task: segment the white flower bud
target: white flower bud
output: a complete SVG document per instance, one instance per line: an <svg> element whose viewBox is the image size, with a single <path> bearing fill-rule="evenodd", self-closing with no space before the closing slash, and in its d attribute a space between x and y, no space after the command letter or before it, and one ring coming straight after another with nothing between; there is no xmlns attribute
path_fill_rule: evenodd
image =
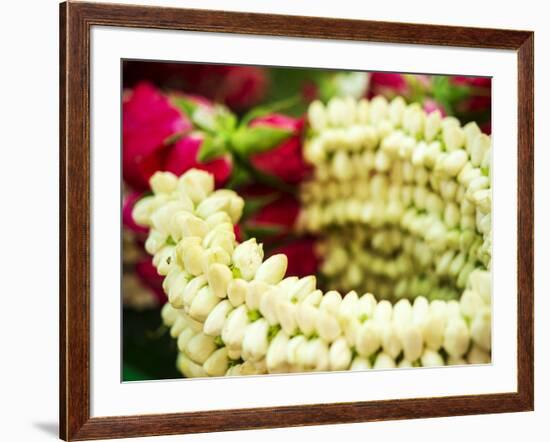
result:
<svg viewBox="0 0 550 442"><path fill-rule="evenodd" d="M189 307L190 307L193 300L201 288L207 284L206 277L207 276L201 275L190 280L185 287L183 291L183 305Z"/></svg>
<svg viewBox="0 0 550 442"><path fill-rule="evenodd" d="M221 225L228 225L230 229L229 231L233 231L232 221L229 215L225 212L219 212L206 217L205 221L212 234L212 230L216 228Z"/></svg>
<svg viewBox="0 0 550 442"><path fill-rule="evenodd" d="M462 169L468 161L468 154L463 150L456 150L446 154L441 164L441 168L443 172L450 176L456 176Z"/></svg>
<svg viewBox="0 0 550 442"><path fill-rule="evenodd" d="M424 131L424 136L427 141L432 141L438 134L440 130L441 124L441 113L437 110L433 112L426 116Z"/></svg>
<svg viewBox="0 0 550 442"><path fill-rule="evenodd" d="M323 293L321 290L317 289L305 297L302 301L303 304L307 304L312 306L317 307L319 306L321 301L323 298Z"/></svg>
<svg viewBox="0 0 550 442"><path fill-rule="evenodd" d="M368 370L372 368L369 360L366 358L360 356L356 356L353 360L350 367L350 370L355 371L361 371Z"/></svg>
<svg viewBox="0 0 550 442"><path fill-rule="evenodd" d="M226 372L228 368L229 359L227 353L227 348L224 347L217 350L204 362L203 367L206 373L210 376L223 376Z"/></svg>
<svg viewBox="0 0 550 442"><path fill-rule="evenodd" d="M315 276L311 275L302 278L297 281L288 291L287 296L293 300L300 301L316 289L316 280Z"/></svg>
<svg viewBox="0 0 550 442"><path fill-rule="evenodd" d="M189 212L189 207L182 201L178 200L176 201L169 201L163 204L152 212L150 219L150 225L159 231L166 235L170 234L172 222L176 214L181 214L184 216L192 216Z"/></svg>
<svg viewBox="0 0 550 442"><path fill-rule="evenodd" d="M491 300L491 273L480 269L475 269L470 275L469 279L469 283L473 291L480 295L483 300L486 304L490 304Z"/></svg>
<svg viewBox="0 0 550 442"><path fill-rule="evenodd" d="M296 306L287 300L282 299L276 303L276 314L279 322L282 328L288 336L292 336L296 332L297 326L296 320L295 318Z"/></svg>
<svg viewBox="0 0 550 442"><path fill-rule="evenodd" d="M342 180L348 180L352 178L353 174L353 166L348 155L345 151L340 150L335 153L333 158L331 167L332 173L337 179Z"/></svg>
<svg viewBox="0 0 550 442"><path fill-rule="evenodd" d="M390 322L393 314L393 308L390 302L386 300L381 300L376 306L374 313L374 320L378 322Z"/></svg>
<svg viewBox="0 0 550 442"><path fill-rule="evenodd" d="M480 347L485 350L490 351L491 347L491 312L487 309L483 309L477 313L473 320L471 324L471 330L472 340Z"/></svg>
<svg viewBox="0 0 550 442"><path fill-rule="evenodd" d="M237 364L232 366L227 370L226 375L227 376L229 377L234 376L241 376L245 373L242 372L242 365L244 364Z"/></svg>
<svg viewBox="0 0 550 442"><path fill-rule="evenodd" d="M236 348L232 348L226 347L228 351L228 355L229 359L231 359L235 361L241 359L241 349L240 347Z"/></svg>
<svg viewBox="0 0 550 442"><path fill-rule="evenodd" d="M245 302L248 290L248 283L242 279L233 279L228 285L227 291L229 300L234 307L238 307Z"/></svg>
<svg viewBox="0 0 550 442"><path fill-rule="evenodd" d="M405 359L403 359L398 363L397 368L412 368L413 366L411 362Z"/></svg>
<svg viewBox="0 0 550 442"><path fill-rule="evenodd" d="M429 315L429 303L426 298L422 296L415 297L413 304L413 323L418 326L423 330L427 322Z"/></svg>
<svg viewBox="0 0 550 442"><path fill-rule="evenodd" d="M171 337L176 338L187 328L189 327L188 321L187 321L185 317L180 314L179 314L174 323L171 327L170 329L170 333Z"/></svg>
<svg viewBox="0 0 550 442"><path fill-rule="evenodd" d="M211 336L208 336L203 333L199 333L190 338L185 347L185 354L195 362L199 364L203 364L208 358L216 349L215 338Z"/></svg>
<svg viewBox="0 0 550 442"><path fill-rule="evenodd" d="M278 324L276 309L276 304L278 303L279 299L283 299L283 295L278 287L274 287L267 290L260 299L259 310L262 315L267 321L270 325L274 325Z"/></svg>
<svg viewBox="0 0 550 442"><path fill-rule="evenodd" d="M395 359L400 353L402 349L402 344L395 326L395 324L386 322L378 324L381 341L381 345L385 353L389 355Z"/></svg>
<svg viewBox="0 0 550 442"><path fill-rule="evenodd" d="M169 272L175 265L175 246L165 246L156 253L153 258L153 264L156 268L158 273L161 275L166 276Z"/></svg>
<svg viewBox="0 0 550 442"><path fill-rule="evenodd" d="M145 250L151 255L153 255L163 248L166 241L167 235L156 230L150 230L149 235L145 241Z"/></svg>
<svg viewBox="0 0 550 442"><path fill-rule="evenodd" d="M320 339L314 339L304 343L298 347L297 354L297 359L300 366L317 371L327 370L329 367L329 349L326 343Z"/></svg>
<svg viewBox="0 0 550 442"><path fill-rule="evenodd" d="M395 361L392 357L387 354L383 352L382 352L377 355L373 368L374 369L387 369L394 368L396 367L395 362Z"/></svg>
<svg viewBox="0 0 550 442"><path fill-rule="evenodd" d="M451 318L445 329L443 346L449 355L456 357L460 357L465 354L469 346L470 338L468 328L465 322L459 318Z"/></svg>
<svg viewBox="0 0 550 442"><path fill-rule="evenodd" d="M348 114L348 108L345 103L341 98L337 97L333 97L327 104L327 111L329 123L333 126L341 126L349 124L352 116L351 114Z"/></svg>
<svg viewBox="0 0 550 442"><path fill-rule="evenodd" d="M319 165L326 160L326 154L325 147L321 138L315 138L308 141L304 144L304 148L303 153L306 161L313 164Z"/></svg>
<svg viewBox="0 0 550 442"><path fill-rule="evenodd" d="M229 314L222 330L222 339L228 348L229 349L240 349L246 328L249 323L248 315L248 311L245 305L241 305Z"/></svg>
<svg viewBox="0 0 550 442"><path fill-rule="evenodd" d="M289 341L288 335L283 331L279 331L273 339L270 344L268 349L266 359L267 367L270 373L277 372L282 368L286 367L287 361L287 349Z"/></svg>
<svg viewBox="0 0 550 442"><path fill-rule="evenodd" d="M370 122L375 125L377 125L383 120L387 117L388 111L388 103L385 97L381 96L375 96L370 102L369 110L370 114Z"/></svg>
<svg viewBox="0 0 550 442"><path fill-rule="evenodd" d="M471 290L465 290L462 295L460 299L460 303L461 313L465 316L469 318L474 318L478 312L484 308L484 303L482 298L475 291Z"/></svg>
<svg viewBox="0 0 550 442"><path fill-rule="evenodd" d="M431 302L428 316L423 333L426 346L431 349L437 351L442 346L444 337L445 329L447 321L446 307L445 302L438 300Z"/></svg>
<svg viewBox="0 0 550 442"><path fill-rule="evenodd" d="M356 118L359 123L366 124L369 122L370 116L369 108L369 104L368 100L364 99L362 99L357 103L356 114Z"/></svg>
<svg viewBox="0 0 550 442"><path fill-rule="evenodd" d="M397 95L390 103L388 111L389 111L389 117L392 123L396 126L400 126L402 122L403 116L407 105L403 97Z"/></svg>
<svg viewBox="0 0 550 442"><path fill-rule="evenodd" d="M242 346L242 355L245 360L258 361L266 355L268 347L268 335L269 325L265 319L261 318L248 325L245 331Z"/></svg>
<svg viewBox="0 0 550 442"><path fill-rule="evenodd" d="M330 315L336 316L341 302L342 302L342 298L340 294L336 291L333 290L328 292L323 296L321 301L320 306L321 311L325 311Z"/></svg>
<svg viewBox="0 0 550 442"><path fill-rule="evenodd" d="M184 291L187 285L188 281L188 274L182 271L176 269L178 273L175 277L171 278L171 282L168 288L168 300L171 305L176 308L181 308L184 306L183 297Z"/></svg>
<svg viewBox="0 0 550 442"><path fill-rule="evenodd" d="M307 343L307 339L302 335L298 335L289 339L287 346L287 353L286 358L289 363L296 366L298 365L298 355L299 349L303 344Z"/></svg>
<svg viewBox="0 0 550 442"><path fill-rule="evenodd" d="M196 208L195 212L200 218L206 219L211 216L219 212L228 212L230 205L231 201L229 195L217 195L216 192L211 195L202 201Z"/></svg>
<svg viewBox="0 0 550 442"><path fill-rule="evenodd" d="M196 335L196 333L192 328L188 327L187 326L177 337L177 343L178 349L182 352L184 352L186 348L187 344L192 337Z"/></svg>
<svg viewBox="0 0 550 442"><path fill-rule="evenodd" d="M393 307L393 322L399 326L406 325L411 323L413 319L413 310L409 300L407 299L400 299Z"/></svg>
<svg viewBox="0 0 550 442"><path fill-rule="evenodd" d="M170 193L176 190L178 181L176 176L170 172L165 172L157 171L149 180L151 188L154 194Z"/></svg>
<svg viewBox="0 0 550 442"><path fill-rule="evenodd" d="M217 263L222 265L229 266L231 262L231 258L229 254L222 248L218 246L212 246L206 250L202 255L202 260L201 265L203 273L208 274L210 267Z"/></svg>
<svg viewBox="0 0 550 442"><path fill-rule="evenodd" d="M338 313L338 317L343 321L347 321L352 318L356 318L356 313L359 300L357 293L353 291L346 294L342 300L339 306Z"/></svg>
<svg viewBox="0 0 550 442"><path fill-rule="evenodd" d="M183 262L185 270L190 274L195 276L199 275L203 273L203 263L205 252L204 248L201 246L196 244L192 244L183 251Z"/></svg>
<svg viewBox="0 0 550 442"><path fill-rule="evenodd" d="M156 208L157 198L153 196L147 196L138 200L134 205L132 212L132 217L137 224L143 226L150 226L151 222L151 215Z"/></svg>
<svg viewBox="0 0 550 442"><path fill-rule="evenodd" d="M465 136L465 142L467 151L471 154L472 154L472 146L475 139L481 132L477 123L473 122L468 122L463 128Z"/></svg>
<svg viewBox="0 0 550 442"><path fill-rule="evenodd" d="M446 365L443 359L439 353L433 350L429 349L425 349L421 357L421 362L422 366L427 367L436 367Z"/></svg>
<svg viewBox="0 0 550 442"><path fill-rule="evenodd" d="M181 316L185 319L187 326L192 329L195 333L198 333L203 331L203 323L192 318L181 310L180 311Z"/></svg>
<svg viewBox="0 0 550 442"><path fill-rule="evenodd" d="M262 263L256 271L255 280L264 282L268 284L278 284L283 278L287 268L288 262L286 255L282 254L277 254L270 257Z"/></svg>
<svg viewBox="0 0 550 442"><path fill-rule="evenodd" d="M196 363L182 353L179 353L177 359L177 368L185 377L189 378L202 377L206 377L207 374L202 365Z"/></svg>
<svg viewBox="0 0 550 442"><path fill-rule="evenodd" d="M254 280L248 284L248 289L246 293L245 301L249 310L252 311L259 310L262 298L266 292L270 289L269 285L263 282Z"/></svg>
<svg viewBox="0 0 550 442"><path fill-rule="evenodd" d="M330 347L329 354L329 359L330 369L334 371L346 370L350 367L352 355L352 353L347 343L346 339L342 337L333 342Z"/></svg>
<svg viewBox="0 0 550 442"><path fill-rule="evenodd" d="M205 321L208 316L215 306L220 302L220 298L215 295L212 290L209 286L205 286L200 289L195 297L194 297L189 310L189 315L193 318L199 321Z"/></svg>
<svg viewBox="0 0 550 442"><path fill-rule="evenodd" d="M231 271L228 266L223 264L218 263L214 263L209 266L207 275L207 279L210 286L213 292L217 297L221 298L225 298L227 295L227 289L229 284L233 279Z"/></svg>
<svg viewBox="0 0 550 442"><path fill-rule="evenodd" d="M228 300L224 300L215 306L206 319L204 326L204 333L211 336L217 336L221 335L226 318L233 308L231 304Z"/></svg>
<svg viewBox="0 0 550 442"><path fill-rule="evenodd" d="M404 358L412 362L416 360L421 356L423 349L423 337L420 327L411 324L408 325L400 326L399 331L404 353Z"/></svg>
<svg viewBox="0 0 550 442"><path fill-rule="evenodd" d="M340 326L334 314L329 314L327 311L321 310L318 313L316 320L316 329L320 337L329 342L333 341L340 336L341 332Z"/></svg>
<svg viewBox="0 0 550 442"><path fill-rule="evenodd" d="M264 255L262 244L257 244L256 239L253 238L240 244L236 247L233 253L232 258L233 263L240 272L242 278L249 281L254 278L256 272L262 263Z"/></svg>
<svg viewBox="0 0 550 442"><path fill-rule="evenodd" d="M309 105L308 110L308 120L311 127L316 131L321 131L326 127L327 123L327 114L324 106L321 101L315 100Z"/></svg>
<svg viewBox="0 0 550 442"><path fill-rule="evenodd" d="M486 351L475 345L469 351L467 356L467 360L468 364L487 364L491 362L491 358L490 354Z"/></svg>
<svg viewBox="0 0 550 442"><path fill-rule="evenodd" d="M490 137L483 133L479 133L472 141L470 152L471 156L471 162L474 167L480 167L482 162L485 155L490 149L491 140Z"/></svg>
<svg viewBox="0 0 550 442"><path fill-rule="evenodd" d="M193 236L197 236L201 238L204 238L208 232L208 227L205 221L197 217L186 212L179 212L174 215L170 231L174 239L178 240L184 237Z"/></svg>
<svg viewBox="0 0 550 442"><path fill-rule="evenodd" d="M448 126L443 129L443 140L445 144L448 151L454 151L460 149L464 146L465 140L465 135L463 130L459 127L452 126Z"/></svg>
<svg viewBox="0 0 550 442"><path fill-rule="evenodd" d="M412 103L414 104L409 105L405 111L403 117L403 127L410 135L414 137L423 132L425 116L425 114L417 103Z"/></svg>
<svg viewBox="0 0 550 442"><path fill-rule="evenodd" d="M178 311L168 303L166 303L163 307L161 311L161 316L163 320L163 323L168 326L172 326L175 322L178 316Z"/></svg>
<svg viewBox="0 0 550 442"><path fill-rule="evenodd" d="M307 304L302 303L297 305L296 314L296 319L298 326L303 334L306 336L311 336L316 329L316 323L319 315L318 310L314 307Z"/></svg>
<svg viewBox="0 0 550 442"><path fill-rule="evenodd" d="M198 169L191 169L180 177L178 183L178 188L185 192L186 195L196 204L197 204L208 196L214 190L214 178L212 174Z"/></svg>
<svg viewBox="0 0 550 442"><path fill-rule="evenodd" d="M380 348L380 339L379 332L378 328L372 320L367 321L360 327L359 332L356 338L356 348L358 352L361 356L368 357L375 352Z"/></svg>

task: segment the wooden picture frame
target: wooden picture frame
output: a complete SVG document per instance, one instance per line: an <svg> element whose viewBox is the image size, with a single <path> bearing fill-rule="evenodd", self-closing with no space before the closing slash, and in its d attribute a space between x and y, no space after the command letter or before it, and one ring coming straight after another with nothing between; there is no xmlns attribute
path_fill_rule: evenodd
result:
<svg viewBox="0 0 550 442"><path fill-rule="evenodd" d="M311 425L523 411L534 410L534 287L533 283L534 157L534 32L306 17L77 2L60 4L60 437L65 440L80 440ZM90 32L92 26L108 26L295 37L501 49L516 51L518 64L518 231L517 257L518 273L517 392L496 394L260 408L133 416L90 417L90 85Z"/></svg>

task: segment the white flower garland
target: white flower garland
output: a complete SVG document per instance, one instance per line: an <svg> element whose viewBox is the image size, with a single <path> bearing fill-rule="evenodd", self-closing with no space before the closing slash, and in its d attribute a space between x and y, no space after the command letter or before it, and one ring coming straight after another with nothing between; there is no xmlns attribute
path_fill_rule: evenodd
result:
<svg viewBox="0 0 550 442"><path fill-rule="evenodd" d="M163 285L169 300L161 313L179 347L178 369L188 377L421 366L490 362L491 339L490 234L489 142L473 124L461 128L454 119L441 119L438 114L426 115L421 109L398 98L389 103L377 97L370 102L333 98L326 108L319 103L310 105L309 118L313 133L305 145L306 158L315 165L316 179L303 185L301 193L305 205L298 227L308 232L335 231L319 246L327 255L321 271L334 282L360 286L365 270L375 275L373 288L387 290L387 298L400 286L395 304L367 293L361 296L352 290L343 296L334 289L323 294L316 286L316 277L285 277L287 258L280 254L264 260L263 246L254 239L238 244L232 227L241 217L244 201L232 190L215 190L212 175L192 169L179 178L169 173L157 172L151 179L153 194L137 202L133 215L137 223L151 228L146 247L159 273L166 276ZM423 271L434 271L435 279L415 279L415 271L421 263ZM384 289L381 280L396 281L395 285ZM448 289L438 287L443 280L453 280ZM355 276L349 272L355 262L359 266ZM413 173L405 171L410 163Z"/></svg>

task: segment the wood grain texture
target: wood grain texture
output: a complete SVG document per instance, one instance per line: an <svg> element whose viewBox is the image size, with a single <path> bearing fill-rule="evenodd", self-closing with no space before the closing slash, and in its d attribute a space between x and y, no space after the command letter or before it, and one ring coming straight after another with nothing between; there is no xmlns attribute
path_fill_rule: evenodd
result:
<svg viewBox="0 0 550 442"><path fill-rule="evenodd" d="M305 17L90 3L70 2L60 5L60 289L60 437L66 440L83 440L291 426L313 425L533 410L534 404L534 284L533 280L534 208L533 194L534 148L534 37L533 32ZM329 39L503 49L516 50L518 55L518 371L518 392L500 394L348 403L133 416L90 418L90 115L89 110L90 76L90 26L113 26Z"/></svg>

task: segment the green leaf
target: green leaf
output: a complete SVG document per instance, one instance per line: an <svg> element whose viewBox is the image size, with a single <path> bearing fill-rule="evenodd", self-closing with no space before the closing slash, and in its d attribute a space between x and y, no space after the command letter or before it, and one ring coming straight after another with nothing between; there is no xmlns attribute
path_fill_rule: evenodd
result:
<svg viewBox="0 0 550 442"><path fill-rule="evenodd" d="M301 100L301 95L295 95L288 98L283 99L278 101L256 107L252 109L243 116L241 120L241 126L248 126L249 123L256 118L257 118L274 113L280 112L293 107L297 105Z"/></svg>
<svg viewBox="0 0 550 442"><path fill-rule="evenodd" d="M207 162L227 152L228 143L227 142L227 138L220 134L216 136L206 135L202 143L199 151L197 157L200 162Z"/></svg>
<svg viewBox="0 0 550 442"><path fill-rule="evenodd" d="M172 96L171 99L171 103L178 109L184 113L190 118L191 118L194 112L199 105L191 100L185 97L181 96Z"/></svg>
<svg viewBox="0 0 550 442"><path fill-rule="evenodd" d="M265 125L259 125L252 127L241 127L231 135L231 144L236 151L245 156L249 156L251 154L267 151L278 145L292 135L292 131L287 129L278 128Z"/></svg>
<svg viewBox="0 0 550 442"><path fill-rule="evenodd" d="M183 96L175 96L170 99L173 105L188 116L194 125L201 129L210 133L229 132L234 131L237 125L237 118L229 109L222 105L217 104L211 107L195 102Z"/></svg>

